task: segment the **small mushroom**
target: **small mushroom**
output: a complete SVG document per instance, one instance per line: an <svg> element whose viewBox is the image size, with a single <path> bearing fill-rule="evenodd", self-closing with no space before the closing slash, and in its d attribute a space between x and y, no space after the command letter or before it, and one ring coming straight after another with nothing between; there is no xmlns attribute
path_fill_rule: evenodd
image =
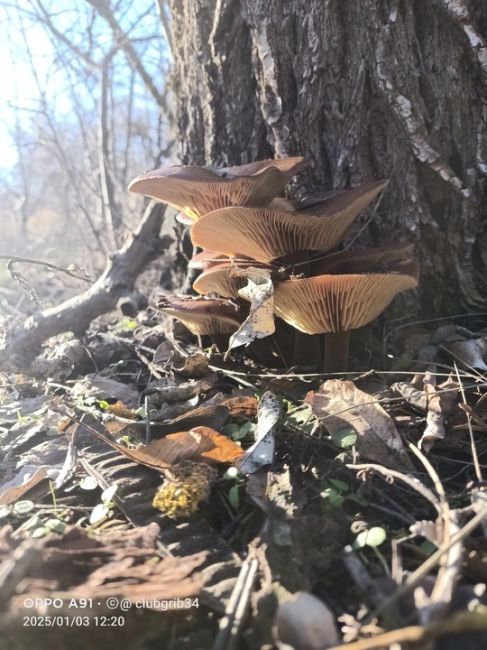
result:
<svg viewBox="0 0 487 650"><path fill-rule="evenodd" d="M300 331L309 334L325 333L325 353L324 368L325 372L334 372L346 370L347 365L350 330L364 326L380 315L398 293L417 286L419 272L416 264L412 264L402 273L395 272L340 275L324 275L301 279L292 279L276 284L274 294L274 310L277 315Z"/></svg>
<svg viewBox="0 0 487 650"><path fill-rule="evenodd" d="M179 320L196 336L230 334L236 331L242 323L242 319L237 308L227 300L198 298L169 298L165 296L158 300L157 307L169 315Z"/></svg>
<svg viewBox="0 0 487 650"><path fill-rule="evenodd" d="M236 207L227 207L210 212L196 222L192 227L191 236L193 244L221 252L229 256L244 255L264 263L292 254L303 251L328 251L336 247L342 239L360 211L368 205L386 185L384 181L363 184L359 187L348 190L309 211L299 212L290 212L268 208Z"/></svg>
<svg viewBox="0 0 487 650"><path fill-rule="evenodd" d="M200 269L202 270L210 268L215 265L221 264L225 264L229 265L234 264L252 264L257 265L259 264L250 258L243 256L231 259L227 256L221 253L207 250L204 250L196 254L194 254L188 265L188 268Z"/></svg>
<svg viewBox="0 0 487 650"><path fill-rule="evenodd" d="M258 268L272 268L267 265L261 264L252 260L248 261L241 260L237 263L231 263L213 264L202 272L196 279L193 284L193 289L201 294L215 293L227 298L235 298L239 296L238 291L247 284L247 279L237 274L240 270L251 267Z"/></svg>
<svg viewBox="0 0 487 650"><path fill-rule="evenodd" d="M227 206L236 205L267 205L281 192L289 181L304 165L304 159L300 157L261 161L244 165L219 169L193 166L176 166L157 169L138 176L129 185L129 191L142 194L166 203L185 213L189 217L195 221L210 211Z"/></svg>

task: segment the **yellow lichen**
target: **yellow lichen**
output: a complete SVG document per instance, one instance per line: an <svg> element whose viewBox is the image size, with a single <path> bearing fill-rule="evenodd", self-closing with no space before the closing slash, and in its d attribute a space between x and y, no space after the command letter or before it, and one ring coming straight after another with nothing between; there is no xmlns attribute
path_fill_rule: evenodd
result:
<svg viewBox="0 0 487 650"><path fill-rule="evenodd" d="M204 463L198 463L190 461L181 461L165 472L165 481L156 493L152 502L153 507L163 512L166 516L174 519L187 517L196 512L201 502L209 498L212 482L217 476L216 470Z"/></svg>

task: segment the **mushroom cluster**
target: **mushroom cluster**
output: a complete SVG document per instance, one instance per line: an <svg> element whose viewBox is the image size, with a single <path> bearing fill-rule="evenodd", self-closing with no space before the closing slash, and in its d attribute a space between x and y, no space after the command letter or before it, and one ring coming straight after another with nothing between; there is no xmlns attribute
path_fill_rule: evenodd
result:
<svg viewBox="0 0 487 650"><path fill-rule="evenodd" d="M245 274L236 272L253 267L267 269L274 282L274 314L297 330L308 335L325 334L324 372L344 371L347 366L350 330L366 325L380 315L398 293L417 286L419 273L410 245L402 244L365 250L336 250L352 230L357 215L375 199L387 184L383 181L375 181L333 194L325 200L297 204L279 196L290 179L304 167L304 158L297 157L256 162L240 166L215 169L190 166L164 168L141 175L132 181L128 189L162 201L181 211L180 219L190 224L192 244L202 250L193 257L191 265L203 271L192 285L201 298L170 299L164 298L160 305L163 310L182 321L194 334L227 334L236 330L245 316L245 308L238 292L245 284Z"/></svg>

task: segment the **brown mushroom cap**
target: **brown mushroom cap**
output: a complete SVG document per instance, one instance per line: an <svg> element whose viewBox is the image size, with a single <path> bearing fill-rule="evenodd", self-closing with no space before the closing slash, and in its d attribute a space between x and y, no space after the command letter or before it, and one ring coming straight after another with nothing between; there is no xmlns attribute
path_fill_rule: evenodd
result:
<svg viewBox="0 0 487 650"><path fill-rule="evenodd" d="M220 251L229 256L241 254L266 263L291 253L308 250L319 250L325 252L336 247L357 215L385 186L383 181L366 184L340 194L340 200L331 199L324 204L328 207L315 206L319 216L306 212L286 212L263 208L239 207L229 207L216 210L204 216L193 225L191 235L194 244L202 247Z"/></svg>
<svg viewBox="0 0 487 650"><path fill-rule="evenodd" d="M413 244L404 242L397 244L363 250L348 250L330 254L325 257L309 261L312 276L332 273L337 274L359 273L386 271L401 271L404 264L409 264L413 262Z"/></svg>
<svg viewBox="0 0 487 650"><path fill-rule="evenodd" d="M287 280L276 285L274 293L274 307L275 313L298 330L308 334L314 334L331 332L336 333L358 328L370 322L380 315L398 293L416 287L418 282L417 274L393 273L372 274L324 275L303 279Z"/></svg>
<svg viewBox="0 0 487 650"><path fill-rule="evenodd" d="M235 306L225 300L196 298L168 298L164 296L157 303L158 308L173 317L179 320L195 335L222 334L230 334L234 332L240 327L242 320Z"/></svg>
<svg viewBox="0 0 487 650"><path fill-rule="evenodd" d="M243 256L231 259L227 256L221 253L207 250L204 250L192 256L187 268L206 269L218 264L225 264L229 266L232 264L261 265L250 258Z"/></svg>
<svg viewBox="0 0 487 650"><path fill-rule="evenodd" d="M177 166L158 169L138 176L129 185L129 191L145 195L166 203L184 212L194 220L211 211L222 207L234 205L267 205L275 196L281 192L290 179L305 164L302 157L278 160L260 161L246 165L215 170L194 166Z"/></svg>
<svg viewBox="0 0 487 650"><path fill-rule="evenodd" d="M215 293L227 298L238 297L238 290L247 285L247 278L239 276L235 274L238 270L250 267L265 268L271 268L251 260L246 262L241 260L238 264L230 263L215 264L204 270L202 274L193 282L193 289L201 294Z"/></svg>
<svg viewBox="0 0 487 650"><path fill-rule="evenodd" d="M247 283L247 279L243 277L237 277L230 272L236 267L228 264L217 264L205 270L193 283L193 289L201 294L214 293L227 298L237 297L239 289L243 288Z"/></svg>
<svg viewBox="0 0 487 650"><path fill-rule="evenodd" d="M248 163L241 165L222 168L222 173L231 176L248 176L255 175L270 167L276 167L282 174L287 176L288 180L307 165L303 157L289 157L287 158L269 159Z"/></svg>

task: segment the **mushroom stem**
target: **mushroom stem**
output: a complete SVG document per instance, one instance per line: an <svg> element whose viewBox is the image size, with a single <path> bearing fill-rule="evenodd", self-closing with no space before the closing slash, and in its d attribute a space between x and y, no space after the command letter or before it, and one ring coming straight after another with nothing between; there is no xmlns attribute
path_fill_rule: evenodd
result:
<svg viewBox="0 0 487 650"><path fill-rule="evenodd" d="M312 335L304 333L298 330L295 330L292 355L291 361L292 365L305 366L312 366L319 367L321 354L320 335Z"/></svg>
<svg viewBox="0 0 487 650"><path fill-rule="evenodd" d="M350 334L350 330L336 333L330 332L325 334L324 373L333 373L346 371L348 367L349 346Z"/></svg>
<svg viewBox="0 0 487 650"><path fill-rule="evenodd" d="M213 334L209 336L213 345L217 348L218 352L222 353L226 351L228 347L229 341L229 334Z"/></svg>

